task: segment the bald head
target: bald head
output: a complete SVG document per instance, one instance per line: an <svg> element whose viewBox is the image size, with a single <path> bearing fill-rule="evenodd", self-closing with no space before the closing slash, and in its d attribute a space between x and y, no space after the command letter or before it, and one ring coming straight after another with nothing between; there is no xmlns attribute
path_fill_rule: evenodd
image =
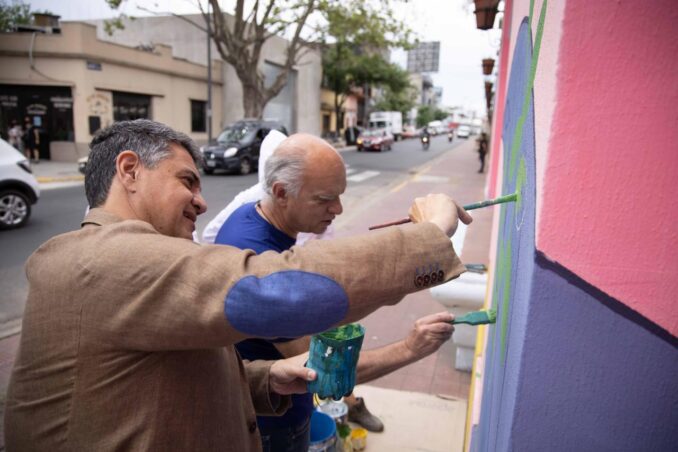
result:
<svg viewBox="0 0 678 452"><path fill-rule="evenodd" d="M274 183L281 182L285 184L288 193L293 196L297 196L304 181L304 175L322 170L333 171L344 171L344 162L338 151L324 140L310 134L298 133L290 136L280 143L271 156L266 162L264 170L264 190L270 195Z"/></svg>
<svg viewBox="0 0 678 452"><path fill-rule="evenodd" d="M308 232L318 234L325 232L336 216L341 214L343 210L340 199L346 188L346 172L343 160L338 152L330 145L323 140L308 134L297 134L289 137L279 145L265 164L265 190L268 195L260 205L266 219L276 227L291 237L296 237L299 232Z"/></svg>

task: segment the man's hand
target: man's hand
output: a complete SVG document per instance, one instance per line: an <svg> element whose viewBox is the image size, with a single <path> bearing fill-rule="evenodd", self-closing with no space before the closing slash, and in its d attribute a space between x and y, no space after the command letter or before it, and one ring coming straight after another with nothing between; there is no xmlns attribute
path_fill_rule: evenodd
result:
<svg viewBox="0 0 678 452"><path fill-rule="evenodd" d="M430 194L425 197L420 198L416 198L409 210L409 217L414 223L429 222L436 224L441 230L449 236L453 235L457 228L459 219L465 224L470 224L472 220L471 216L449 196L442 194Z"/></svg>
<svg viewBox="0 0 678 452"><path fill-rule="evenodd" d="M412 330L404 341L407 348L412 354L415 359L420 359L437 351L443 343L450 339L455 328L449 323L454 319L453 315L447 312L441 312L420 318L416 321Z"/></svg>
<svg viewBox="0 0 678 452"><path fill-rule="evenodd" d="M315 380L317 376L315 371L311 369L303 367L308 358L308 352L291 358L278 360L271 366L269 376L270 391L281 395L298 394L307 393L307 382Z"/></svg>

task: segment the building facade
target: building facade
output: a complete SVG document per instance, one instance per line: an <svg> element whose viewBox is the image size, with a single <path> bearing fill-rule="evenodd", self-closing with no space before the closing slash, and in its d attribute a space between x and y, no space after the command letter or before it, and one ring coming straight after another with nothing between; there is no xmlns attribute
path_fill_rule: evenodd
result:
<svg viewBox="0 0 678 452"><path fill-rule="evenodd" d="M130 46L139 46L151 48L159 44L169 45L175 57L199 64L205 65L207 61L207 34L198 27L204 27L204 19L199 15L187 15L180 18L173 16L145 17L124 21L124 29L116 32L109 36L104 30L103 21L94 21L100 39ZM281 121L290 132L305 132L319 135L321 131L321 119L318 113L321 103L320 87L322 76L321 54L315 50L307 52L289 74L287 84L279 94L268 102L264 110L263 118ZM225 61L222 79L223 89L221 97L214 97L216 105L220 100L223 114L219 119L220 128L244 117L244 109L242 104L243 90L235 70ZM260 68L268 84L272 82L284 64L288 42L282 38L274 36L263 45ZM214 44L210 42L212 59L221 59Z"/></svg>
<svg viewBox="0 0 678 452"><path fill-rule="evenodd" d="M88 144L96 131L118 120L147 118L161 122L187 134L200 144L207 140L207 69L205 65L174 58L169 47L160 45L150 51L137 49L98 40L95 26L84 23L63 23L57 33L48 34L19 32L3 34L0 44L0 125L4 135L11 120L23 121L27 116L41 133L40 148L41 158L63 161L74 161L88 153ZM216 96L221 97L223 92L222 64L217 61L212 67L213 89ZM218 118L223 116L220 102L213 106L213 127L218 127Z"/></svg>

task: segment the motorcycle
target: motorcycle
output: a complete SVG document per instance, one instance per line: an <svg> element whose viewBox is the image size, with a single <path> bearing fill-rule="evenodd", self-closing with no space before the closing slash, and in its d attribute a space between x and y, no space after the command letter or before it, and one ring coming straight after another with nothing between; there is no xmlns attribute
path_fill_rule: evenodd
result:
<svg viewBox="0 0 678 452"><path fill-rule="evenodd" d="M422 146L424 150L428 150L430 143L430 137L427 135L423 135L421 138L421 140Z"/></svg>
<svg viewBox="0 0 678 452"><path fill-rule="evenodd" d="M454 133L452 131L448 131L447 135L448 141L448 142L452 142L454 137Z"/></svg>

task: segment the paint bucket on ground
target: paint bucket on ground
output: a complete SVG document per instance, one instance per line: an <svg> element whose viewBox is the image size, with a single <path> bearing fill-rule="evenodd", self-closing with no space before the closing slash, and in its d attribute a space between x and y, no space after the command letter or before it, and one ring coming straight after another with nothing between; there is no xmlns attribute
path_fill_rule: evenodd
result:
<svg viewBox="0 0 678 452"><path fill-rule="evenodd" d="M312 336L311 340L307 367L314 369L317 374L316 380L308 383L308 391L317 394L322 398L332 398L339 401L343 396L351 393L355 385L356 379L356 367L364 336L365 330L360 324L355 323L332 329L320 334Z"/></svg>
<svg viewBox="0 0 678 452"><path fill-rule="evenodd" d="M310 424L310 439L309 452L335 452L336 438L336 425L332 417L324 413L317 411L313 411Z"/></svg>

